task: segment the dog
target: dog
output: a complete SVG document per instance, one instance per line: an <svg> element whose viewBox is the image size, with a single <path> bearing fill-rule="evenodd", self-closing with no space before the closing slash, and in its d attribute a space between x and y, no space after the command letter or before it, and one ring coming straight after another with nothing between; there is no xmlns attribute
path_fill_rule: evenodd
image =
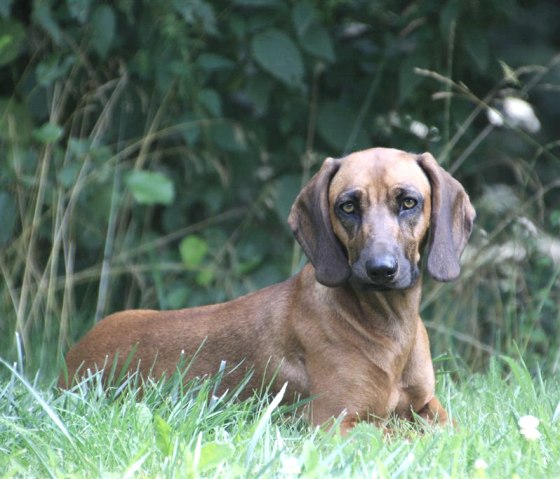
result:
<svg viewBox="0 0 560 479"><path fill-rule="evenodd" d="M244 390L247 395L269 383L273 394L283 391L286 402L311 397L306 415L312 425L332 425L337 417L344 435L359 421L371 421L381 426L391 415L412 420L417 415L432 423L446 424L448 415L435 395L435 378L427 332L419 314L421 295L421 252L425 253L427 273L439 281L451 281L460 274L460 258L472 231L475 212L462 185L438 165L430 153L417 155L394 149L374 148L353 153L341 159L328 158L296 197L287 222L310 262L290 279L225 303L172 311L130 310L112 314L98 323L66 356L66 371L58 383L65 388L85 373L116 362L116 368L139 373L143 377L159 378L173 374L181 357L192 358L185 379L210 376L219 371L224 360L228 366L219 386L224 390L234 388L253 371Z"/></svg>

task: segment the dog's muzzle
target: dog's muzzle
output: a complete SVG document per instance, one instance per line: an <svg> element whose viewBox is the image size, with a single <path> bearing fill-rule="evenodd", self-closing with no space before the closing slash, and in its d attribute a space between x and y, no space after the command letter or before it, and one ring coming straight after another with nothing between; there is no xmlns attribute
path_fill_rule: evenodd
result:
<svg viewBox="0 0 560 479"><path fill-rule="evenodd" d="M384 285L393 281L397 275L399 265L396 257L391 254L382 254L384 255L379 255L374 258L370 259L365 262L365 270L368 277L372 283L379 285Z"/></svg>

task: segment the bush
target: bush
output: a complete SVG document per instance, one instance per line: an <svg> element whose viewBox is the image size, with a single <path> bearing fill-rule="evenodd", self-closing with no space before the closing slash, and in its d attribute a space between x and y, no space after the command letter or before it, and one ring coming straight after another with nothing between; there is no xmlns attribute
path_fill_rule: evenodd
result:
<svg viewBox="0 0 560 479"><path fill-rule="evenodd" d="M521 351L557 370L559 359L548 352L558 333L558 180L558 141L553 118L558 116L559 58L553 56L560 38L551 13L560 10L555 2L490 1L486 2L412 2L395 6L395 2L358 0L280 2L276 0L63 2L37 0L0 5L0 147L3 165L0 174L0 272L1 349L15 355L14 332L18 331L31 370L48 366L96 320L114 310L136 307L174 308L222 300L280 280L296 270L302 261L284 222L294 196L324 158L375 145L434 153L466 186L477 203L479 219L463 279L454 285L433 285L424 306L435 352L456 351L474 368L484 364L488 353ZM488 104L502 110L511 96L530 102L540 120L539 131L517 123L498 128L486 118Z"/></svg>

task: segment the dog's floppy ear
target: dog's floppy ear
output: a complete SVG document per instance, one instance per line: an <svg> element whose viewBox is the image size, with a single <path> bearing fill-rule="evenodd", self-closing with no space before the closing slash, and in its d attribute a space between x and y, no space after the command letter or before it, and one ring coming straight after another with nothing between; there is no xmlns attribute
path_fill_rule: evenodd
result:
<svg viewBox="0 0 560 479"><path fill-rule="evenodd" d="M460 258L472 231L474 221L476 214L467 194L460 183L438 165L433 156L427 152L418 156L418 162L430 181L431 187L432 206L430 224L430 235L428 249L427 268L430 275L438 281L450 281L457 278L460 273Z"/></svg>
<svg viewBox="0 0 560 479"><path fill-rule="evenodd" d="M289 215L288 222L296 239L315 269L317 281L324 285L333 287L343 284L349 278L351 271L346 256L333 230L330 218L328 193L331 180L339 169L341 160L331 158L327 158L320 169L311 179L296 198Z"/></svg>

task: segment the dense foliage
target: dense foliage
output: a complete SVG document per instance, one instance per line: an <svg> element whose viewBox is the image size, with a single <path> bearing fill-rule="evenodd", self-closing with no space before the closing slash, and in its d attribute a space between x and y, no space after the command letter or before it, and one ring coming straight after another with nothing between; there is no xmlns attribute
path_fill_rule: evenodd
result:
<svg viewBox="0 0 560 479"><path fill-rule="evenodd" d="M0 332L1 355L14 356L17 331L31 368L54 363L67 346L107 312L130 307L174 308L222 300L288 277L303 261L284 222L294 196L323 158L374 145L420 151L429 150L466 185L478 208L478 227L467 255L463 279L454 285L428 284L424 310L436 354L451 350L475 368L491 353L520 351L556 370L560 365L556 350L559 324L558 289L560 211L558 185L560 57L559 5L554 1L491 0L487 1L251 0L73 1L5 0L0 2ZM535 109L537 123L517 123L505 113L510 97L522 99ZM487 119L489 104L505 115L503 127Z"/></svg>

